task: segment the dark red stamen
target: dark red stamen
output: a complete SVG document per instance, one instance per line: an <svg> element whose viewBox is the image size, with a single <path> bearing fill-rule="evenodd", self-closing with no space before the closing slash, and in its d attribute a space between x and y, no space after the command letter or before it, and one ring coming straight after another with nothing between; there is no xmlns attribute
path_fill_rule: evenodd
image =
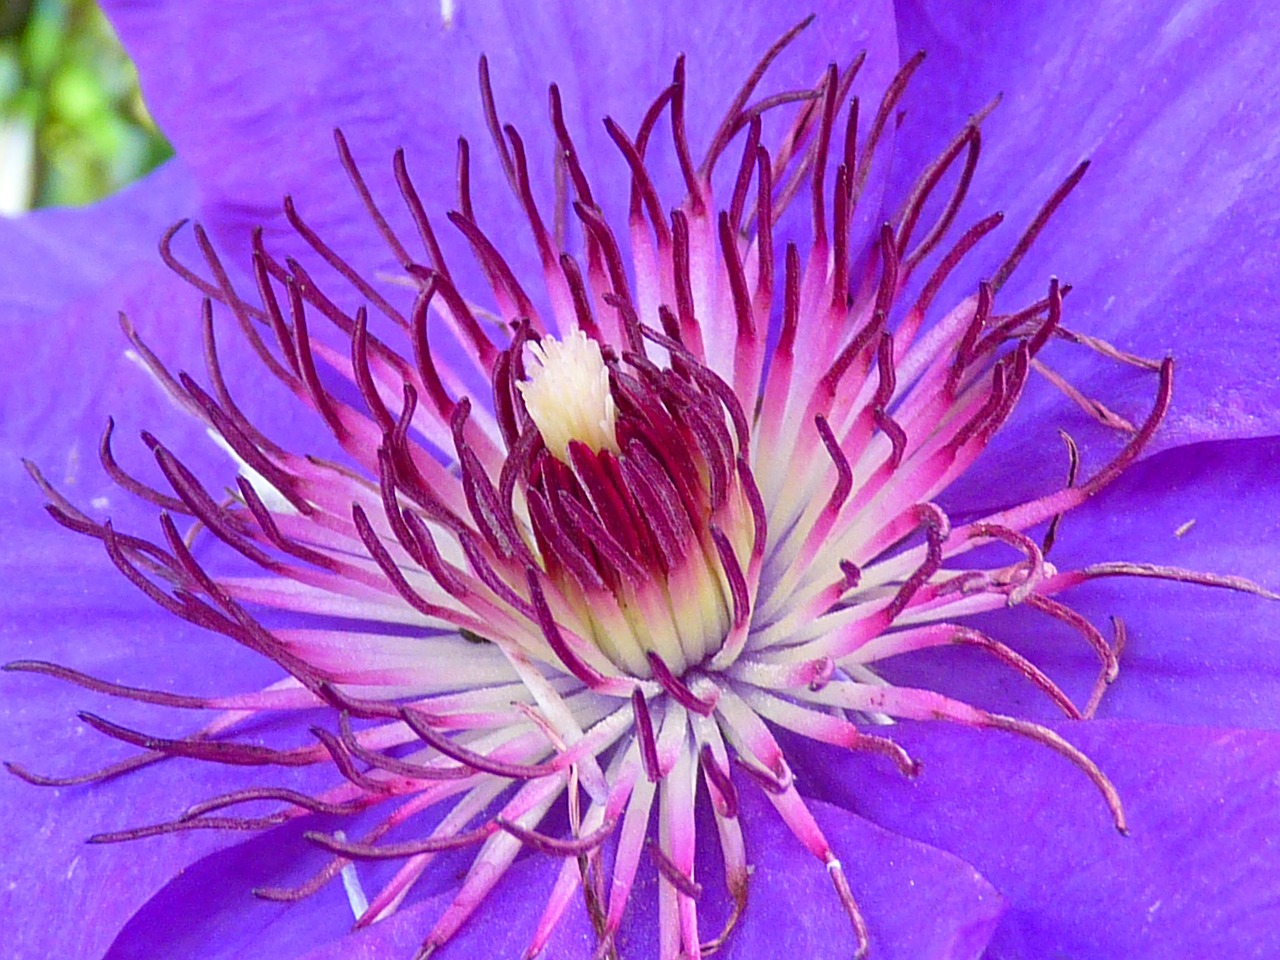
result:
<svg viewBox="0 0 1280 960"><path fill-rule="evenodd" d="M827 244L825 205L825 177L832 130L838 103L837 99L839 76L837 65L832 62L825 70L823 79L819 86L822 96L822 109L818 126L818 135L813 156L810 179L811 186L813 243L816 249L825 251Z"/></svg>
<svg viewBox="0 0 1280 960"><path fill-rule="evenodd" d="M487 128L500 159L503 170L508 181L513 190L517 189L516 182L517 178L515 164L503 136L491 82L487 56L482 54L478 63L478 75L481 98Z"/></svg>
<svg viewBox="0 0 1280 960"><path fill-rule="evenodd" d="M631 700L636 725L637 739L641 760L648 780L653 783L660 781L663 776L657 752L656 742L652 719L644 695L639 686L633 689Z"/></svg>
<svg viewBox="0 0 1280 960"><path fill-rule="evenodd" d="M713 540L722 569L729 584L731 599L733 629L741 629L747 624L751 613L751 598L744 574L738 561L733 547L725 533L714 523L709 525L709 532Z"/></svg>
<svg viewBox="0 0 1280 960"><path fill-rule="evenodd" d="M928 310L947 278L978 242L1003 222L1004 213L996 212L984 218L969 228L938 263L924 286L911 311L912 315L922 317Z"/></svg>
<svg viewBox="0 0 1280 960"><path fill-rule="evenodd" d="M91 772L65 777L52 777L33 773L20 764L10 761L4 761L3 765L11 774L32 785L46 787L65 787L104 782L118 776L140 769L167 758L164 754L152 752L137 755Z"/></svg>
<svg viewBox="0 0 1280 960"><path fill-rule="evenodd" d="M149 751L154 751L171 756L182 757L238 766L305 766L314 764L320 760L315 749L278 750L273 748L227 741L214 741L195 737L176 739L165 738L146 734L114 723L88 711L81 711L76 716L102 734Z"/></svg>
<svg viewBox="0 0 1280 960"><path fill-rule="evenodd" d="M252 892L258 898L274 902L297 902L311 897L336 877L350 861L343 859L335 859L310 880L298 886L292 888L266 887L254 888Z"/></svg>
<svg viewBox="0 0 1280 960"><path fill-rule="evenodd" d="M974 647L990 654L1025 677L1052 700L1057 707L1070 719L1081 719L1081 712L1064 692L1042 671L1024 657L1004 644L975 629L967 627L957 627L951 639L954 644Z"/></svg>
<svg viewBox="0 0 1280 960"><path fill-rule="evenodd" d="M314 798L293 789L276 787L253 787L232 792L197 803L185 810L180 819L185 821L202 817L204 814L242 803L265 801L277 801L284 802L311 812L332 815L343 815L356 812L368 804L363 801L333 803Z"/></svg>
<svg viewBox="0 0 1280 960"><path fill-rule="evenodd" d="M589 338L598 342L602 341L602 335L593 315L589 297L578 263L570 254L561 254L560 265L571 295L576 319L580 328Z"/></svg>
<svg viewBox="0 0 1280 960"><path fill-rule="evenodd" d="M366 212L401 266L408 266L413 260L378 207L352 155L345 136L340 129L334 128L333 135L335 144L341 165Z"/></svg>
<svg viewBox="0 0 1280 960"><path fill-rule="evenodd" d="M325 262L337 272L382 313L402 328L407 328L407 322L402 313L396 308L354 268L328 246L322 239L299 215L291 196L285 195L283 207L286 218L292 227Z"/></svg>
<svg viewBox="0 0 1280 960"><path fill-rule="evenodd" d="M534 779L555 774L562 768L557 763L541 763L527 764L502 761L466 748L446 735L435 730L420 711L412 707L405 707L400 710L400 717L418 737L443 754L473 769L512 779Z"/></svg>
<svg viewBox="0 0 1280 960"><path fill-rule="evenodd" d="M274 546L291 556L322 569L334 572L342 572L342 564L333 557L283 535L280 531L273 515L261 499L255 487L245 477L237 476L236 482L242 498L257 522L263 533Z"/></svg>
<svg viewBox="0 0 1280 960"><path fill-rule="evenodd" d="M552 557L572 574L581 589L589 591L605 591L609 586L594 563L577 545L567 529L552 512L541 493L531 488L526 495L531 522L545 548L539 551L544 557ZM573 516L568 526L589 527L596 522L577 502L562 494L562 502L567 501L566 508ZM583 536L581 543L595 545L598 553L607 555L607 548L603 550L588 536ZM617 568L612 566L609 570L613 583L617 582Z"/></svg>
<svg viewBox="0 0 1280 960"><path fill-rule="evenodd" d="M607 133L623 155L631 171L632 185L631 218L633 222L641 221L646 209L660 249L669 249L671 242L671 235L667 224L665 209L641 156L631 140L612 118L606 117L604 123Z"/></svg>
<svg viewBox="0 0 1280 960"><path fill-rule="evenodd" d="M393 428L395 421L382 399L375 384L369 362L367 315L366 309L362 306L357 309L351 345L352 367L358 389L375 421L383 432L387 432Z"/></svg>
<svg viewBox="0 0 1280 960"><path fill-rule="evenodd" d="M476 770L469 766L441 766L412 763L371 750L363 746L352 731L348 714L344 711L339 714L339 739L350 755L383 771L414 780L429 781L463 779L475 775Z"/></svg>
<svg viewBox="0 0 1280 960"><path fill-rule="evenodd" d="M397 148L393 157L393 170L397 186L408 209L421 239L428 252L433 269L445 276L449 275L445 261L424 206L408 172L403 148Z"/></svg>
<svg viewBox="0 0 1280 960"><path fill-rule="evenodd" d="M860 196L867 180L872 162L881 138L888 124L890 117L893 116L913 74L923 62L926 56L925 51L918 51L903 65L887 87L871 126L859 159L852 192L855 200Z"/></svg>
<svg viewBox="0 0 1280 960"><path fill-rule="evenodd" d="M428 602L410 585L400 567L391 556L360 505L352 504L352 515L357 533L368 552L397 594L416 610L426 616L442 617L450 621L457 620L447 608Z"/></svg>
<svg viewBox="0 0 1280 960"><path fill-rule="evenodd" d="M190 510L184 502L155 489L139 481L120 468L112 453L111 442L115 424L113 419L108 417L99 445L99 459L111 479L118 485L130 493L167 511L182 514L189 514Z"/></svg>
<svg viewBox="0 0 1280 960"><path fill-rule="evenodd" d="M309 831L303 835L305 839L323 849L350 859L374 861L389 859L403 859L420 855L464 848L485 841L499 828L494 824L454 835L378 846L367 843L346 840L332 835Z"/></svg>
<svg viewBox="0 0 1280 960"><path fill-rule="evenodd" d="M770 66L776 59L815 19L815 14L809 14L775 41L754 66L728 108L708 147L706 158L699 172L702 180L709 180L715 161L741 126L741 114L750 98Z"/></svg>
<svg viewBox="0 0 1280 960"><path fill-rule="evenodd" d="M738 792L727 770L722 767L715 757L710 744L703 743L699 752L700 765L709 783L718 795L717 811L720 816L731 819L737 817L739 806Z"/></svg>
<svg viewBox="0 0 1280 960"><path fill-rule="evenodd" d="M395 783L389 779L372 777L358 768L347 743L323 727L313 726L310 732L324 747L338 772L352 785L376 797L389 797L395 792Z"/></svg>
<svg viewBox="0 0 1280 960"><path fill-rule="evenodd" d="M595 689L603 684L605 678L593 668L587 665L569 646L563 635L560 627L548 607L545 596L539 582L539 575L535 568L531 567L526 570L526 577L533 609L533 620L537 622L547 642L566 669L589 687Z"/></svg>
<svg viewBox="0 0 1280 960"><path fill-rule="evenodd" d="M705 213L704 182L695 169L687 139L685 123L685 95L686 91L685 66L685 58L682 53L676 59L672 77L671 116L672 139L681 172L684 179L688 197L687 201L693 214L700 216Z"/></svg>
<svg viewBox="0 0 1280 960"><path fill-rule="evenodd" d="M698 900L702 893L702 886L695 881L675 864L653 839L647 839L646 844L646 849L662 877L666 880L681 894L694 900Z"/></svg>
<svg viewBox="0 0 1280 960"><path fill-rule="evenodd" d="M1078 184L1090 165L1090 161L1084 161L1077 166L1054 192L1042 207L1006 259L993 275L992 284L995 290L999 290L1012 274L1052 216Z"/></svg>
<svg viewBox="0 0 1280 960"><path fill-rule="evenodd" d="M655 651L647 651L647 658L656 680L678 703L701 716L710 716L716 711L716 702L701 699L672 672L664 660Z"/></svg>
<svg viewBox="0 0 1280 960"><path fill-rule="evenodd" d="M926 539L926 558L901 586L884 612L890 623L905 609L914 595L942 566L942 545L951 530L949 521L939 508L930 503L917 508L918 528L924 531Z"/></svg>
<svg viewBox="0 0 1280 960"><path fill-rule="evenodd" d="M539 852L560 857L578 857L599 848L612 833L616 825L616 821L608 821L596 830L581 837L569 840L550 837L499 816L493 821L499 829L514 836L527 846L531 847Z"/></svg>
<svg viewBox="0 0 1280 960"><path fill-rule="evenodd" d="M0 668L7 672L24 672L46 675L106 695L181 709L211 709L209 698L187 696L114 683L65 667L44 661L28 660L16 660L5 664Z"/></svg>
<svg viewBox="0 0 1280 960"><path fill-rule="evenodd" d="M959 134L917 181L898 226L896 245L899 250L906 251L925 204L944 176L963 151L964 161L957 182L943 209L924 239L903 258L903 272L909 275L917 264L937 246L957 216L973 177L981 149L981 134L978 126L970 124Z"/></svg>
<svg viewBox="0 0 1280 960"><path fill-rule="evenodd" d="M743 153L735 179L734 186L727 214L733 233L738 233L742 228L742 217L753 172L756 167L762 126L760 118L754 118L749 125L747 137L743 149Z"/></svg>
<svg viewBox="0 0 1280 960"><path fill-rule="evenodd" d="M448 214L448 218L467 240L495 290L505 293L512 301L516 314L508 319L525 318L534 318L538 315L530 298L503 257L473 219L465 212L454 211Z"/></svg>

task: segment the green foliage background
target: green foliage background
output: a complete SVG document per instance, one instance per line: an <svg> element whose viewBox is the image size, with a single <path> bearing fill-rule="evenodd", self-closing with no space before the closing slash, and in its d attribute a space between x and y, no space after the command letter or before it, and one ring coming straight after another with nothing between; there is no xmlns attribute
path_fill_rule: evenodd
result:
<svg viewBox="0 0 1280 960"><path fill-rule="evenodd" d="M140 96L135 72L104 16L92 0L0 0L0 165L8 181L10 206L82 205L99 199L147 172L173 153L152 123Z"/></svg>

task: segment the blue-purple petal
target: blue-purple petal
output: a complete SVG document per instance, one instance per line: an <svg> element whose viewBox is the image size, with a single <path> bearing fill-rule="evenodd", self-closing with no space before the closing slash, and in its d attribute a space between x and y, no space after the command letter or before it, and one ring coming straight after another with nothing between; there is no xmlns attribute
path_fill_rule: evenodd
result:
<svg viewBox="0 0 1280 960"><path fill-rule="evenodd" d="M546 86L558 82L566 102L567 123L609 213L624 216L630 174L600 123L607 114L633 132L649 102L668 85L677 53L689 54L689 129L697 155L754 62L802 14L772 3L717 3L701 7L696 17L677 4L612 5L606 12L594 4L567 2L529 6L497 0L451 5L454 19L445 25L439 8L411 4L366 6L342 2L262 4L241 0L212 6L169 2L104 4L140 71L142 87L160 124L197 177L204 201L202 215L216 237L243 246L249 227L264 223L269 239L281 239L281 196L292 193L302 214L350 261L368 267L391 263L391 257L362 214L336 158L331 131L341 126L380 203L399 208L390 163L394 149L405 148L410 170L444 240L454 237L442 213L456 205L456 138L463 134L471 142L472 175L481 225L524 223L497 162L480 106L476 62L487 54L500 117L516 124L524 138L544 216L550 218L552 145ZM896 68L896 37L889 3L873 0L850 11L845 4L817 4L819 18L771 73L770 89L813 86L829 59L848 61L865 47L872 51L865 83L879 83ZM502 251L520 264L534 266L526 227L502 237ZM670 181L676 167L669 149L652 151L660 178ZM392 220L413 235L404 216Z"/></svg>
<svg viewBox="0 0 1280 960"><path fill-rule="evenodd" d="M1063 724L1059 730L1111 776L1127 810L1131 836L1118 835L1099 795L1065 759L1046 748L1011 735L907 722L896 727L893 735L925 765L917 781L905 783L882 763L832 761L830 754L803 758L811 789L899 833L953 852L976 866L1012 904L986 953L991 960L1036 956L1069 956L1076 960L1110 960L1115 957L1174 958L1227 955L1266 958L1280 951L1280 903L1275 882L1280 866L1280 733L1175 727L1126 721Z"/></svg>
<svg viewBox="0 0 1280 960"><path fill-rule="evenodd" d="M1280 430L1280 388L1274 365L1280 330L1275 323L1278 223L1276 137L1280 108L1270 92L1280 80L1276 10L1266 3L1115 4L1106 2L966 4L912 0L897 7L903 50L926 48L931 55L908 98L909 119L898 144L908 177L975 111L997 94L1004 99L983 127L983 150L967 216L1005 210L1004 238L985 241L987 272L994 268L1040 205L1081 159L1093 161L1082 182L1054 218L1006 291L1008 307L1043 295L1050 274L1073 286L1063 323L1150 358L1172 354L1179 364L1173 409L1155 444L1162 448L1198 440L1265 435ZM1078 347L1048 352L1048 363L1082 390L1137 423L1151 404L1152 377L1107 363ZM1053 427L1061 426L1087 440L1089 418L1067 405L1068 415L1041 432L1043 457L1012 475L1020 434L1004 448L1008 456L990 460L984 477L1006 477L1009 496L1019 496L1061 473ZM1023 423L1047 419L1061 398L1046 387L1023 402Z"/></svg>
<svg viewBox="0 0 1280 960"><path fill-rule="evenodd" d="M336 881L310 899L286 906L255 901L248 891L255 886L299 881L324 861L300 843L300 828L285 828L211 855L193 866L141 909L116 939L106 960L140 960L157 956L180 956L203 960L338 960L395 960L412 955L455 892L449 884L465 870L468 857L452 854L433 864L418 888L401 911L368 929L349 933L351 914L340 884ZM1005 909L1004 899L970 866L952 855L883 830L837 807L816 802L814 811L830 842L845 858L851 884L869 923L877 957L890 960L978 960ZM743 815L753 873L748 911L724 949L726 958L774 960L800 955L821 960L848 956L853 944L852 927L835 895L825 867L805 851L755 791L744 793ZM483 955L520 957L533 934L562 861L542 856L523 856L452 941L434 955L445 960ZM656 933L656 873L644 864L618 942L624 956L647 956ZM574 898L544 955L586 960L595 953L596 941L580 897ZM700 851L697 875L703 879L703 933L710 940L728 914L729 902L721 884L719 855L713 840ZM704 817L710 841L715 827Z"/></svg>
<svg viewBox="0 0 1280 960"><path fill-rule="evenodd" d="M1274 639L1280 631L1280 601L1206 586L1132 577L1100 579L1072 590L1061 598L1112 639L1111 615L1124 621L1128 637L1117 680L1107 691L1099 715L1182 724L1280 728L1280 701L1272 694L1280 680ZM1254 579L1262 587L1280 593L1276 543L1280 542L1280 439L1264 439L1197 444L1166 451L1134 467L1102 495L1064 517L1049 560L1065 571L1118 560ZM929 686L1003 713L1050 718L1060 714L1027 680L974 650L947 650L903 657L886 663L886 675L898 683ZM975 624L1037 662L1082 705L1099 675L1099 662L1084 637L1043 614L1021 607L976 618Z"/></svg>
<svg viewBox="0 0 1280 960"><path fill-rule="evenodd" d="M172 819L191 803L247 783L244 774L213 764L169 761L100 785L57 788L35 787L0 771L0 854L7 878L0 890L0 912L6 919L6 955L26 960L56 956L76 960L99 959L122 924L173 876L205 853L236 838L208 831L120 845L85 845L88 836ZM258 658L238 656L229 643L209 637L152 607L110 569L100 545L60 530L49 520L0 552L0 577L6 585L0 615L0 662L29 659L54 661L109 680L198 695L214 693L231 676L248 691L270 679ZM44 775L72 775L93 771L137 752L97 733L75 718L78 710L90 710L123 724L172 735L177 727L172 712L96 695L54 679L0 672L0 758ZM199 669L174 669L175 664L202 664ZM189 730L199 723L194 717L185 721Z"/></svg>

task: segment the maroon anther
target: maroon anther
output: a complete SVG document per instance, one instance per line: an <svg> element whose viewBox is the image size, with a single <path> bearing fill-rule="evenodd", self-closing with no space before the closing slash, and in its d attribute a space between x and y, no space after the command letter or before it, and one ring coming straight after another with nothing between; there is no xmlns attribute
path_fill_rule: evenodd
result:
<svg viewBox="0 0 1280 960"><path fill-rule="evenodd" d="M311 732L324 748L338 771L349 783L375 797L389 796L394 792L395 784L389 779L380 779L371 776L357 767L346 743L329 731L321 727L313 726Z"/></svg>
<svg viewBox="0 0 1280 960"><path fill-rule="evenodd" d="M208 813L243 803L267 800L283 802L311 812L332 815L342 815L357 812L369 804L364 801L340 803L327 802L288 788L268 787L254 787L235 791L197 803L186 810L179 819L184 821L202 817Z"/></svg>
<svg viewBox="0 0 1280 960"><path fill-rule="evenodd" d="M681 894L697 901L702 893L702 887L672 861L659 845L650 838L646 840L646 849L662 877L670 883Z"/></svg>
<svg viewBox="0 0 1280 960"><path fill-rule="evenodd" d="M339 715L339 739L351 756L382 770L400 777L425 781L465 779L476 774L476 769L465 765L455 766L437 766L407 762L369 749L360 744L350 724L348 715L345 711Z"/></svg>
<svg viewBox="0 0 1280 960"><path fill-rule="evenodd" d="M702 716L710 716L716 709L716 702L703 700L695 695L690 688L674 675L663 659L655 651L648 651L647 658L656 680L679 703L688 709Z"/></svg>
<svg viewBox="0 0 1280 960"><path fill-rule="evenodd" d="M176 820L117 831L94 834L86 838L85 842L96 845L104 845L129 842L136 840L198 830L243 831L260 831L281 825L292 818L287 812L258 817L204 817L187 820Z"/></svg>
<svg viewBox="0 0 1280 960"><path fill-rule="evenodd" d="M828 685L834 675L836 667L834 660L827 655L809 662L806 666L810 677L807 688L815 692L819 691Z"/></svg>
<svg viewBox="0 0 1280 960"><path fill-rule="evenodd" d="M730 761L740 770L746 774L767 792L777 795L785 794L792 787L793 779L789 769L785 766L785 761L779 758L778 763L782 770L764 770L754 762L747 761L740 756L735 755Z"/></svg>
<svg viewBox="0 0 1280 960"><path fill-rule="evenodd" d="M909 274L920 261L931 252L950 227L959 211L973 177L981 148L981 132L975 121L963 129L919 179L905 207L905 212L897 232L896 243L899 250L906 249L924 206L938 184L963 151L965 158L960 174L950 196L926 237L903 258L902 267L904 274Z"/></svg>
<svg viewBox="0 0 1280 960"><path fill-rule="evenodd" d="M825 178L832 131L834 126L838 102L839 71L835 63L829 63L818 88L821 93L822 107L818 128L818 133L813 149L813 159L811 165L811 190L813 242L815 249L826 251L828 241L826 229L825 202L826 197Z"/></svg>
<svg viewBox="0 0 1280 960"><path fill-rule="evenodd" d="M722 569L728 581L731 595L733 617L732 622L734 630L743 628L748 622L751 612L751 599L749 587L733 548L726 534L716 524L711 524L709 529Z"/></svg>
<svg viewBox="0 0 1280 960"><path fill-rule="evenodd" d="M690 208L695 215L701 215L705 212L704 179L700 177L694 167L688 142L685 121L686 67L684 54L679 54L676 59L672 77L671 118L672 138L681 172L684 178Z"/></svg>
<svg viewBox="0 0 1280 960"><path fill-rule="evenodd" d="M908 436L899 423L877 406L872 412L875 425L878 430L890 439L891 451L888 465L891 470L897 470L900 466L905 455L908 444Z"/></svg>
<svg viewBox="0 0 1280 960"><path fill-rule="evenodd" d="M298 750L279 750L261 746L225 741L215 741L195 737L179 739L164 738L146 734L114 723L87 711L81 711L77 715L82 721L104 735L141 748L170 755L210 761L237 766L308 766L320 761L316 749L305 748Z"/></svg>
<svg viewBox="0 0 1280 960"><path fill-rule="evenodd" d="M637 732L637 739L641 760L648 780L656 784L663 777L657 752L655 735L651 716L644 695L639 686L633 689L631 699Z"/></svg>
<svg viewBox="0 0 1280 960"><path fill-rule="evenodd" d="M34 660L16 660L4 664L0 669L9 672L26 672L46 675L106 695L182 709L210 709L210 702L207 698L187 696L114 683L56 664Z"/></svg>
<svg viewBox="0 0 1280 960"><path fill-rule="evenodd" d="M115 426L113 418L108 417L99 445L99 458L104 468L113 481L127 491L167 511L182 514L190 514L190 509L180 500L148 486L130 475L121 468L114 458L111 447L111 440Z"/></svg>
<svg viewBox="0 0 1280 960"><path fill-rule="evenodd" d="M991 282L994 289L998 291L1010 277L1047 223L1054 213L1078 184L1090 165L1090 161L1082 161L1059 186L1041 208L1032 222L1016 244L1006 259L995 273Z"/></svg>
<svg viewBox="0 0 1280 960"><path fill-rule="evenodd" d="M525 827L499 816L493 821L499 829L517 838L524 844L540 852L559 857L575 857L584 855L600 847L613 831L617 821L607 821L598 829L581 837L570 839L554 838Z"/></svg>
<svg viewBox="0 0 1280 960"><path fill-rule="evenodd" d="M943 564L942 545L950 532L949 521L939 508L929 503L918 507L919 527L923 529L926 539L926 558L901 586L885 611L885 615L890 623L905 609L916 593Z"/></svg>
<svg viewBox="0 0 1280 960"><path fill-rule="evenodd" d="M477 844L486 840L499 828L494 824L450 836L376 846L371 844L345 840L332 835L315 832L304 833L303 838L323 849L354 860L365 860L404 859L422 854L458 849Z"/></svg>
<svg viewBox="0 0 1280 960"><path fill-rule="evenodd" d="M403 707L400 712L401 720L423 741L444 755L474 769L510 779L535 779L556 774L563 768L557 763L525 764L498 760L471 750L457 743L446 735L436 730L413 707Z"/></svg>
<svg viewBox="0 0 1280 960"><path fill-rule="evenodd" d="M756 63L736 94L719 126L713 135L707 150L706 158L699 172L703 179L708 179L717 158L741 127L742 114L747 104L769 67L777 58L815 19L815 14L810 14L780 36Z"/></svg>
<svg viewBox="0 0 1280 960"><path fill-rule="evenodd" d="M758 116L749 122L747 136L743 147L742 156L736 177L727 215L731 233L736 234L742 230L742 218L753 173L756 166L757 152L761 149L759 145L763 124Z"/></svg>
<svg viewBox="0 0 1280 960"><path fill-rule="evenodd" d="M630 215L633 222L641 221L646 211L655 233L659 249L669 249L671 245L671 233L666 220L665 208L634 143L613 119L607 117L604 122L607 133L621 152L631 171L632 177L632 194Z"/></svg>
<svg viewBox="0 0 1280 960"><path fill-rule="evenodd" d="M717 811L720 816L730 819L737 817L739 806L738 793L728 771L723 768L715 757L710 744L704 743L699 750L699 761L704 774L719 796Z"/></svg>
<svg viewBox="0 0 1280 960"><path fill-rule="evenodd" d="M529 567L525 573L535 617L547 642L566 669L589 687L595 689L604 683L604 677L587 664L570 648L548 606L539 579L539 574L534 567Z"/></svg>
<svg viewBox="0 0 1280 960"><path fill-rule="evenodd" d="M847 560L839 560L839 566L844 578L844 590L851 590L857 587L861 581L862 573L860 568L855 564Z"/></svg>
<svg viewBox="0 0 1280 960"><path fill-rule="evenodd" d="M853 478L852 469L847 458L824 416L818 413L814 419L821 439L836 469L837 478L825 509L829 513L835 513L843 504L852 489Z"/></svg>
<svg viewBox="0 0 1280 960"><path fill-rule="evenodd" d="M299 216L291 196L286 194L283 205L286 218L292 227L325 262L336 271L369 302L400 327L407 328L407 321L399 311L355 269L327 245L320 236Z"/></svg>
<svg viewBox="0 0 1280 960"><path fill-rule="evenodd" d="M381 537L373 528L362 507L357 503L352 505L352 514L357 533L370 555L398 595L417 611L428 617L435 617L449 613L446 609L423 598L409 583L401 569L382 542Z"/></svg>

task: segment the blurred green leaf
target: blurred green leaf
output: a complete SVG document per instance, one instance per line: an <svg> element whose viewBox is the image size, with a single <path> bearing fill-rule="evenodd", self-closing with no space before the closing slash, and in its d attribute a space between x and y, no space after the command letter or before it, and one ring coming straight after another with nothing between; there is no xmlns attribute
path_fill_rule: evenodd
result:
<svg viewBox="0 0 1280 960"><path fill-rule="evenodd" d="M100 9L90 0L0 0L0 131L11 131L8 140L0 139L0 197L10 211L22 207L24 199L33 206L76 205L94 202L144 174L172 155L172 149L150 121L138 89L136 73ZM21 144L30 142L34 133L34 150L22 150Z"/></svg>

